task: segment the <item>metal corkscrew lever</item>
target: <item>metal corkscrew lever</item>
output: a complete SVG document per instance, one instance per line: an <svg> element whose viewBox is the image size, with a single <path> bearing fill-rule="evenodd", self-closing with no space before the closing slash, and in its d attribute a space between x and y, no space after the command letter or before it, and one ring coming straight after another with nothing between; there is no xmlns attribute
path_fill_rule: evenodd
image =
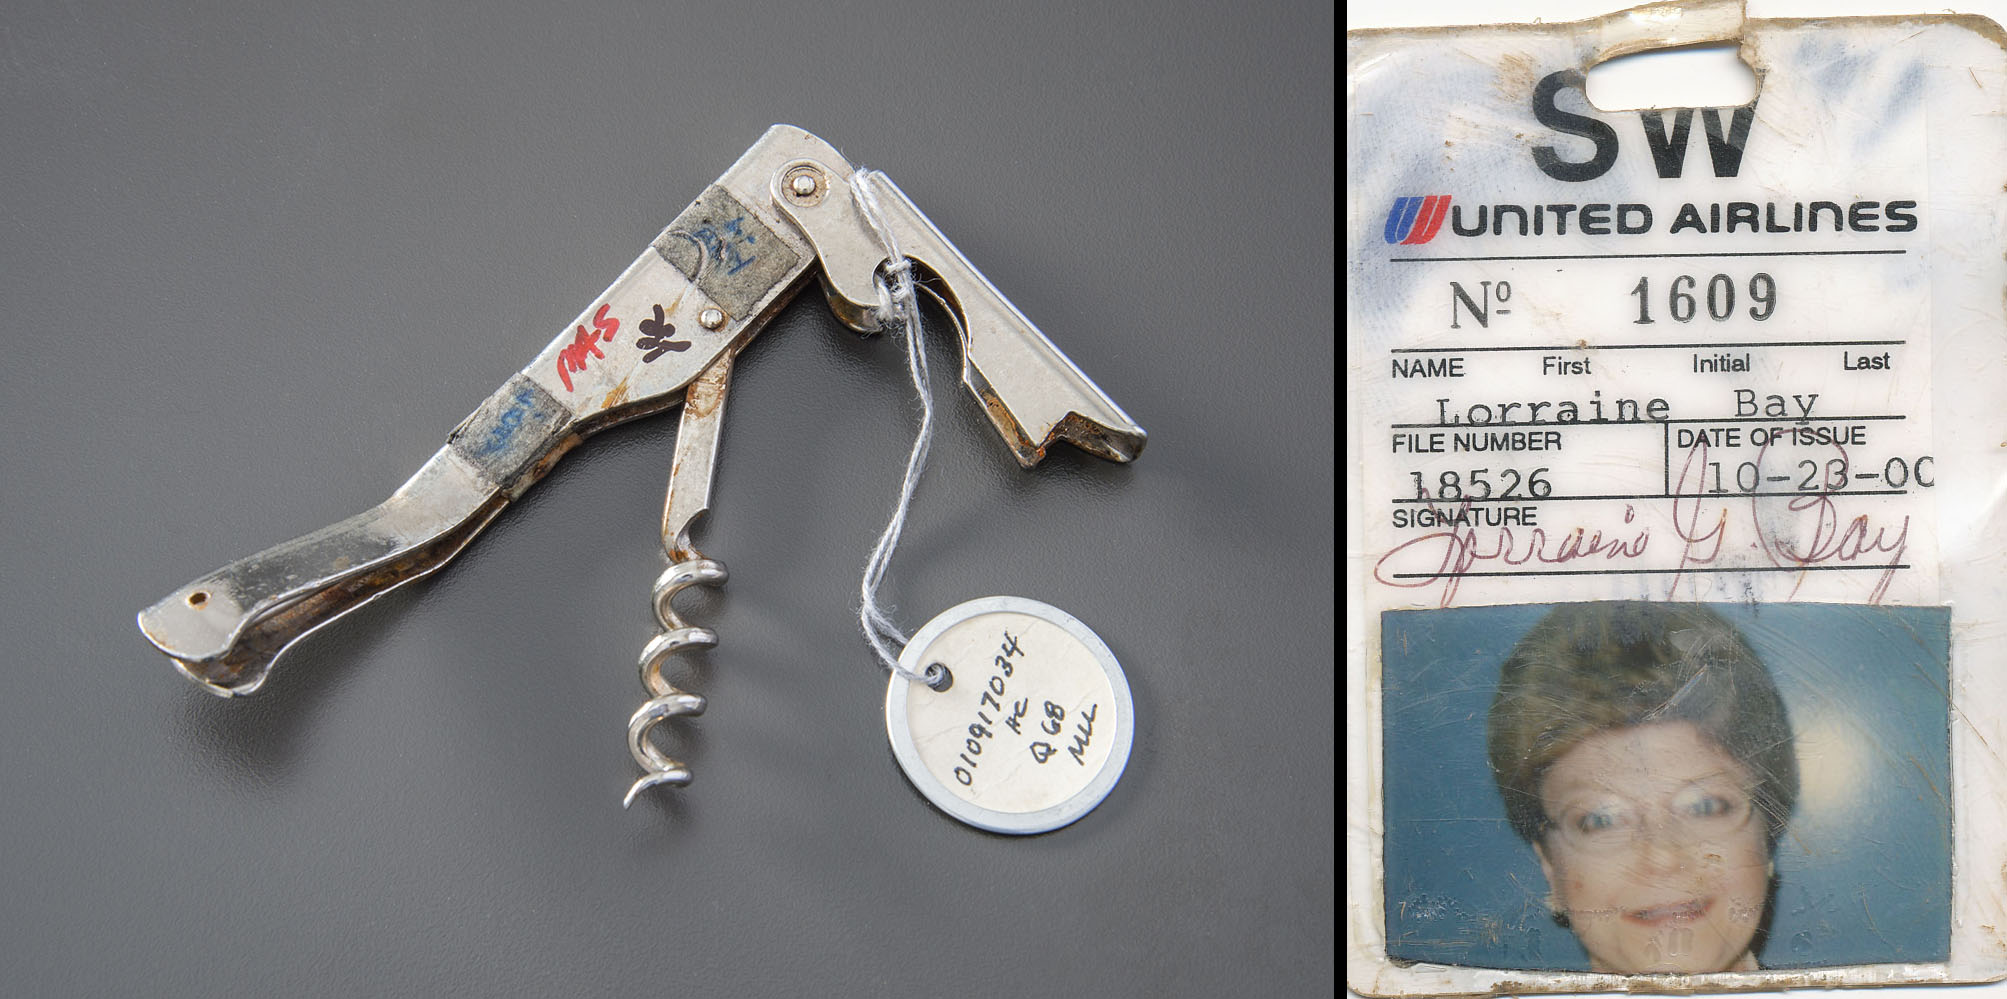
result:
<svg viewBox="0 0 2007 999"><path fill-rule="evenodd" d="M660 677L661 661L682 648L717 640L709 631L684 626L668 603L688 585L721 583L724 568L697 555L688 542L688 524L706 508L724 391L733 357L815 272L837 317L860 333L879 329L877 274L888 256L851 195L852 167L832 146L802 129L776 124L666 228L634 262L538 355L450 433L444 446L385 501L359 515L224 566L173 591L137 616L140 629L188 678L220 696L253 694L286 649L322 625L442 566L585 436L686 402L663 533L673 565L656 587L656 607L665 628L641 663L651 699L630 726L635 755L659 782L688 781L688 771L649 744L646 731L663 719L702 710L702 699L676 690ZM1060 439L1107 460L1128 461L1144 447L1145 433L1002 296L898 189L886 182L879 201L884 220L921 278L954 311L962 329L963 378L1018 461L1028 469Z"/></svg>
<svg viewBox="0 0 2007 999"><path fill-rule="evenodd" d="M639 665L641 682L651 696L630 718L628 733L629 750L643 771L622 800L625 808L642 791L659 784L682 786L692 780L689 768L681 761L667 756L649 737L655 728L673 718L701 714L705 707L704 697L675 687L661 672L666 661L687 650L716 647L719 637L711 630L688 625L671 606L675 595L694 585L720 586L728 578L723 564L700 554L689 538L694 522L708 510L722 416L734 354L728 351L701 374L686 391L661 529L663 549L671 564L653 585L653 608L663 630L643 648Z"/></svg>

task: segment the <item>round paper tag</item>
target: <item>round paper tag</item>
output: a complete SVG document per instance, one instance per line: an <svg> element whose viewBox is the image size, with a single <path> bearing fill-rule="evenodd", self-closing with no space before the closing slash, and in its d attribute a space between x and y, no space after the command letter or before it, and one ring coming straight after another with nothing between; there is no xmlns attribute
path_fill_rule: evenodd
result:
<svg viewBox="0 0 2007 999"><path fill-rule="evenodd" d="M1085 625L1058 608L1025 598L997 596L962 603L933 618L913 637L901 657L901 666L919 674L936 662L948 668L952 682L941 692L893 674L888 691L885 716L893 752L909 779L935 805L965 823L998 833L1027 834L1047 832L1075 821L1104 800L1126 767L1134 732L1133 703L1125 676L1108 647Z"/></svg>

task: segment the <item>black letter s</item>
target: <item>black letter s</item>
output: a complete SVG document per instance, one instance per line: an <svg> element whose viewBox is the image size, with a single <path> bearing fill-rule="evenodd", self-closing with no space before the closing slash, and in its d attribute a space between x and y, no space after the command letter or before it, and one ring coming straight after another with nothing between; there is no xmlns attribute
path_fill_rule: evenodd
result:
<svg viewBox="0 0 2007 999"><path fill-rule="evenodd" d="M1908 210L1917 208L1916 201L1888 201L1885 210L1885 215L1892 224L1885 227L1885 232L1907 232L1914 231L1918 225L1917 217Z"/></svg>
<svg viewBox="0 0 2007 999"><path fill-rule="evenodd" d="M1573 163L1562 160L1553 146L1537 146L1532 149L1533 158L1541 170L1555 179L1568 182L1582 182L1596 179L1608 171L1614 163L1618 152L1618 135L1610 125L1597 119L1560 110L1555 99L1561 88L1572 88L1586 95L1584 77L1579 71L1565 70L1550 74L1539 81L1533 94L1532 107L1535 118L1542 124L1558 131L1590 139L1596 146L1594 156L1587 162Z"/></svg>

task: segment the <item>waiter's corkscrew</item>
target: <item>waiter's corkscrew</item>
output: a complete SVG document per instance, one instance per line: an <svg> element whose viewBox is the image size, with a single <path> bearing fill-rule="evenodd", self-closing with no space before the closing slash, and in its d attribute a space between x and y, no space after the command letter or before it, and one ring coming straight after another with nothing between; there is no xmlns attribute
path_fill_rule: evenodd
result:
<svg viewBox="0 0 2007 999"><path fill-rule="evenodd" d="M776 124L663 231L629 268L524 368L479 406L425 465L387 500L362 514L235 562L180 587L138 615L139 628L189 679L222 696L253 694L286 648L321 626L442 566L584 437L624 421L684 405L662 536L673 565L655 587L655 608L664 629L644 654L641 676L651 698L630 722L630 748L647 772L631 791L689 781L689 768L656 747L650 735L667 719L701 712L704 699L676 688L661 673L667 661L688 649L716 644L715 633L686 625L669 604L688 586L721 584L725 569L689 546L689 524L707 508L725 388L738 352L814 273L835 313L850 329L870 333L882 328L876 276L891 261L851 195L853 168L830 144L799 128ZM1109 461L1129 461L1145 445L1145 433L1003 297L896 187L885 181L879 206L916 274L950 307L962 331L963 380L1019 462L1028 469L1061 439Z"/></svg>

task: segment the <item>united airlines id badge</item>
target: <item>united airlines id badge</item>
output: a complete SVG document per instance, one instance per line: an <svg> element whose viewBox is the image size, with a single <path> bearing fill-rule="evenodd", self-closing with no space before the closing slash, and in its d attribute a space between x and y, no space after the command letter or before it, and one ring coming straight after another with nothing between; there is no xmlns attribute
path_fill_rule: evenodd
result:
<svg viewBox="0 0 2007 999"><path fill-rule="evenodd" d="M1352 627L1348 661L1348 982L1363 995L1712 991L2000 980L2007 969L2007 515L2007 38L1993 21L1969 16L1746 20L1738 3L1654 4L1583 22L1349 32L1347 228ZM1742 106L1606 111L1589 101L1585 76L1599 63L1639 51L1711 43L1734 44L1757 84Z"/></svg>

